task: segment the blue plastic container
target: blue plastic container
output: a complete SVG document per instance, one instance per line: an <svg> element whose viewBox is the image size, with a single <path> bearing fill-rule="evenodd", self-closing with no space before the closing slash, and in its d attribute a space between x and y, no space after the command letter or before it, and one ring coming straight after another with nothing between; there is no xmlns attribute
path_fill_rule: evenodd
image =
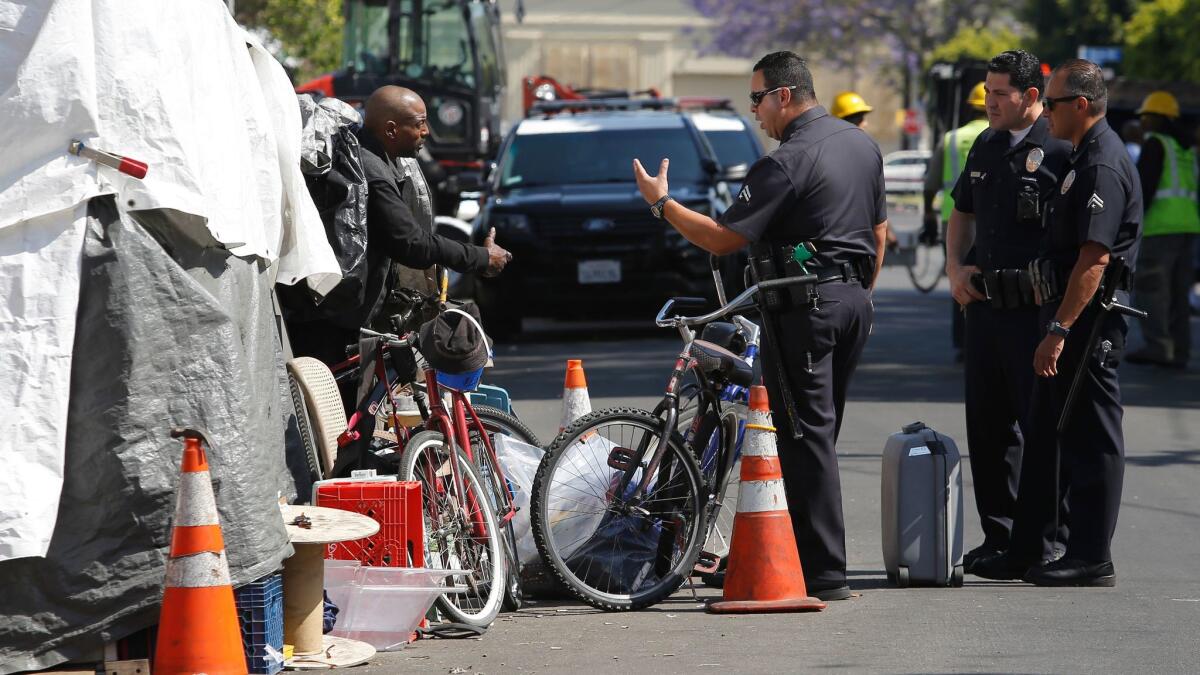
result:
<svg viewBox="0 0 1200 675"><path fill-rule="evenodd" d="M249 673L272 675L281 671L283 667L282 661L267 651L268 644L281 658L283 650L283 589L282 574L276 573L237 588L234 592Z"/></svg>

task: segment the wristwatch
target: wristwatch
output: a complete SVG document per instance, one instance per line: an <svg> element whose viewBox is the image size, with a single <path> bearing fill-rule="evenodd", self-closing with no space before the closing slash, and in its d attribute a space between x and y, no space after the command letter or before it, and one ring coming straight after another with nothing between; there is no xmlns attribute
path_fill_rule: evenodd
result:
<svg viewBox="0 0 1200 675"><path fill-rule="evenodd" d="M673 198L669 195L665 195L650 206L650 210L653 216L657 219L663 219L663 208L667 202Z"/></svg>
<svg viewBox="0 0 1200 675"><path fill-rule="evenodd" d="M1057 320L1051 320L1047 325L1047 330L1048 334L1053 334L1065 338L1069 335L1070 329L1063 325Z"/></svg>

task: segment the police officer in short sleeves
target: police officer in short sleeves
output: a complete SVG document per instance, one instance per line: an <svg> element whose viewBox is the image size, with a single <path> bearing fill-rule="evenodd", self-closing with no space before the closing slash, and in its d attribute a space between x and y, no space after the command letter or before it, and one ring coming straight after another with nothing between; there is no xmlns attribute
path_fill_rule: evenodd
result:
<svg viewBox="0 0 1200 675"><path fill-rule="evenodd" d="M1042 333L1027 265L1037 256L1042 236L1045 205L1054 193L1070 153L1070 143L1050 136L1041 101L1045 86L1039 60L1027 51L1017 50L1002 53L990 61L984 86L989 127L977 138L956 181L947 233L947 272L953 296L965 312L964 363L966 425L975 500L985 540L962 558L965 572L972 573L977 560L1008 550L1023 444L1029 435L1028 405L1035 378L1030 364Z"/></svg>
<svg viewBox="0 0 1200 675"><path fill-rule="evenodd" d="M1116 369L1125 346L1126 320L1117 313L1101 313L1093 300L1109 262L1120 256L1132 266L1140 240L1143 210L1140 180L1121 140L1104 118L1108 94L1101 69L1089 61L1072 59L1056 68L1047 87L1046 102L1052 135L1071 141L1074 148L1065 175L1047 213L1047 231L1041 260L1034 263L1058 278L1040 309L1045 333L1031 364L1037 377L1032 404L1032 439L1026 448L1010 549L1005 555L991 559L991 578L1020 578L1044 586L1115 586L1115 575L1110 545L1115 530L1122 489L1124 458L1121 399ZM1065 522L1068 532L1064 558L1044 564L1048 552L1040 535L1057 516L1056 494L1066 494ZM1067 426L1059 439L1055 428L1078 368L1087 369ZM1098 350L1083 354L1093 325L1100 320ZM1061 451L1061 479L1058 487L1053 483L1055 451ZM1129 279L1117 279L1118 300L1124 302Z"/></svg>
<svg viewBox="0 0 1200 675"><path fill-rule="evenodd" d="M656 177L649 177L636 159L634 168L640 191L656 216L665 218L692 243L714 254L729 254L749 244L756 280L814 274L820 283L786 288L766 311L763 370L770 397L789 509L809 593L826 601L851 597L846 580L845 536L835 442L840 428L848 385L869 334L873 316L869 293L882 260L887 228L881 154L875 142L862 130L830 115L816 101L811 74L803 59L789 51L765 55L755 66L751 82L753 111L767 133L782 145L751 167L736 201L717 221L683 207L669 197L665 159ZM801 264L797 262L798 249L813 256Z"/></svg>

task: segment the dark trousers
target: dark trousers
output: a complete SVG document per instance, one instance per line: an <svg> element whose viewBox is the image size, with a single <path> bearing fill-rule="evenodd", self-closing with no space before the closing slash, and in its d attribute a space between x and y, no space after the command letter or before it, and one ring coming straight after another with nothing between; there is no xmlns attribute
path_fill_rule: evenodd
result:
<svg viewBox="0 0 1200 675"><path fill-rule="evenodd" d="M1017 514L1013 527L1010 551L1015 558L1033 563L1050 552L1056 508L1055 494L1065 495L1066 557L1091 561L1111 561L1110 546L1119 510L1124 474L1123 414L1116 368L1125 346L1126 323L1118 314L1106 317L1100 338L1113 344L1108 357L1102 364L1095 352L1083 359L1084 345L1098 314L1095 306L1089 307L1073 326L1058 362L1058 376L1036 379L1031 406L1031 437L1025 447L1019 488ZM1082 363L1086 368L1069 421L1060 439L1056 427L1075 373ZM1060 482L1056 493L1054 482L1056 452L1061 453ZM1042 307L1041 318L1043 324L1053 318L1057 307Z"/></svg>
<svg viewBox="0 0 1200 675"><path fill-rule="evenodd" d="M763 372L771 403L781 465L792 524L806 582L810 587L825 588L845 584L846 556L840 480L835 444L841 425L848 385L871 329L874 314L867 291L857 283L832 282L820 286L821 302L816 312L805 306L777 315L778 339L782 346L784 376L788 379L802 437L797 439L785 409L780 384L778 346L765 341Z"/></svg>
<svg viewBox="0 0 1200 675"><path fill-rule="evenodd" d="M1008 548L1017 496L1017 489L1024 440L1030 438L1029 417L1029 398L1034 386L1033 356L1041 336L1038 322L1039 308L1035 306L1012 309L998 309L985 302L974 302L967 306L965 314L965 359L964 363L966 426L975 500L984 534L984 545L1000 551Z"/></svg>
<svg viewBox="0 0 1200 675"><path fill-rule="evenodd" d="M1189 359L1191 346L1189 292L1195 280L1195 258L1196 234L1170 234L1144 237L1141 242L1134 280L1134 301L1138 308L1148 312L1149 316L1140 322L1146 345L1143 353L1152 359L1186 365Z"/></svg>

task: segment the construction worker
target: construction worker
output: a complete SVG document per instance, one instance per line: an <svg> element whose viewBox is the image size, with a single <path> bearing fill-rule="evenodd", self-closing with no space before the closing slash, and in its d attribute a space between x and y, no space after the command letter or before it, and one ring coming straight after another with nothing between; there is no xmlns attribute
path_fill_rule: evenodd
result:
<svg viewBox="0 0 1200 675"><path fill-rule="evenodd" d="M875 142L860 129L831 115L816 99L812 75L804 59L791 52L776 52L759 59L750 78L752 111L769 136L781 142L778 148L752 165L735 202L716 220L674 201L668 191L667 160L662 161L657 176L649 176L636 158L633 162L638 187L655 217L663 218L692 243L714 254L727 255L749 245L751 266L756 281L812 274L816 281L792 287L773 299L765 299L763 372L778 433L779 455L793 530L809 594L826 601L848 599L846 544L836 441L843 421L847 390L874 321L870 294L884 254L886 211L881 154ZM816 252L804 265L796 264L796 248Z"/></svg>
<svg viewBox="0 0 1200 675"><path fill-rule="evenodd" d="M1186 367L1190 354L1189 292L1195 279L1194 254L1197 236L1200 232L1200 211L1197 207L1197 184L1196 155L1190 141L1176 126L1180 113L1179 102L1167 91L1154 91L1146 97L1138 111L1144 134L1142 149L1137 166L1141 182L1145 211L1143 243L1140 250L1134 284L1135 302L1150 315L1140 321L1146 346L1127 355L1128 362L1182 369Z"/></svg>
<svg viewBox="0 0 1200 675"><path fill-rule="evenodd" d="M866 117L873 109L862 96L853 91L843 91L836 96L830 110L830 114L858 127L867 131L868 123ZM889 251L896 251L899 245L898 238L889 224L886 235L886 246Z"/></svg>
<svg viewBox="0 0 1200 675"><path fill-rule="evenodd" d="M1042 333L1027 266L1037 255L1043 231L1042 215L1062 176L1071 151L1070 143L1051 137L1041 101L1045 87L1039 59L1024 49L1002 52L988 63L986 81L989 127L978 137L965 161L964 174L953 190L954 206L946 232L946 269L954 299L964 308L964 371L966 425L976 505L984 537L983 543L963 556L964 571L971 574L977 561L1008 549L1023 447L1030 434L1028 405L1035 378L1030 365Z"/></svg>
<svg viewBox="0 0 1200 675"><path fill-rule="evenodd" d="M861 95L852 91L843 91L836 96L830 110L830 114L866 130L868 124L865 116L874 110Z"/></svg>
<svg viewBox="0 0 1200 675"><path fill-rule="evenodd" d="M939 239L939 215L932 207L937 193L942 192L940 222L947 225L954 207L952 192L963 170L969 152L976 139L988 126L986 114L986 95L984 82L980 82L972 88L966 101L973 113L972 118L964 125L946 133L932 153L926 175L924 190L924 222L920 240L932 244ZM963 334L964 330L963 317L958 302L952 302L952 345L956 352L955 361L962 361Z"/></svg>

